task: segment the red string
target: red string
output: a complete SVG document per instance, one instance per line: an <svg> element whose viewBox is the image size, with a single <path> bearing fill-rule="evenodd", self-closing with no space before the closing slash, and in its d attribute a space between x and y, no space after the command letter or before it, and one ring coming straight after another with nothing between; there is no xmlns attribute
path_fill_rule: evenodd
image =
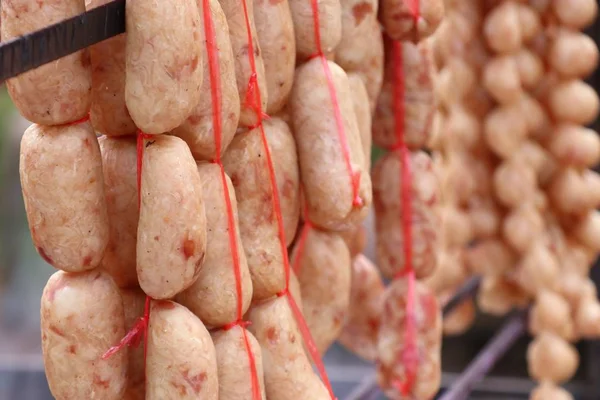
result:
<svg viewBox="0 0 600 400"><path fill-rule="evenodd" d="M418 30L417 25L420 14L419 0L405 0L407 3L409 9L413 17L415 25L415 30Z"/></svg>
<svg viewBox="0 0 600 400"><path fill-rule="evenodd" d="M148 338L148 329L150 318L150 311L151 297L146 296L143 315L139 318L121 341L117 345L110 348L102 357L103 359L107 359L118 352L126 346L131 347L135 347L139 346L142 335L144 339L144 365L146 365ZM143 163L144 141L152 137L152 135L146 134L138 129L137 134L137 176L138 202L138 210L141 206L141 191L142 187L141 182Z"/></svg>
<svg viewBox="0 0 600 400"><path fill-rule="evenodd" d="M339 140L342 148L342 152L349 176L352 189L353 202L352 203L353 207L360 207L364 204L359 192L361 175L359 171L353 171L350 158L350 150L346 135L336 90L330 68L326 57L323 52L321 43L320 22L320 17L318 7L318 0L311 0L311 5L313 13L315 44L317 48L317 52L316 56L320 58L326 78L328 88L334 112L337 131Z"/></svg>
<svg viewBox="0 0 600 400"><path fill-rule="evenodd" d="M90 116L89 113L80 119L60 125L58 126L70 126L77 125L83 123L84 123L90 120Z"/></svg>
<svg viewBox="0 0 600 400"><path fill-rule="evenodd" d="M232 257L237 297L237 306L236 321L226 325L223 329L227 330L237 325L241 326L251 374L252 400L261 400L259 380L254 357L245 327L250 323L243 321L243 299L241 271L233 209L225 171L221 159L222 133L221 106L222 92L221 93L220 69L215 29L210 7L210 0L203 0L203 13L210 79L213 129L215 146L215 162L219 167L226 208L228 229L229 244Z"/></svg>
<svg viewBox="0 0 600 400"><path fill-rule="evenodd" d="M258 119L258 123L257 127L260 131L261 139L268 169L272 196L272 204L276 216L280 246L280 250L283 258L285 277L285 289L277 295L279 296L286 295L291 308L308 350L330 395L332 400L337 400L335 397L321 359L306 325L303 315L297 307L289 291L290 277L290 266L286 244L284 226L281 211L280 201L273 162L271 154L264 129L263 120L264 113L262 109L261 96L260 89L257 83L257 75L253 40L249 16L248 8L246 0L242 0L242 6L244 14L247 36L249 61L252 73L248 85L245 102L247 106L253 109Z"/></svg>
<svg viewBox="0 0 600 400"><path fill-rule="evenodd" d="M405 79L403 65L402 43L398 41L393 41L392 46L393 78L393 100L396 142L392 150L398 150L400 158L401 178L401 216L402 220L404 261L405 261L404 269L397 274L396 279L400 278L405 275L408 285L405 317L406 321L405 342L399 357L405 368L406 382L394 382L393 384L405 397L411 392L415 383L418 365L417 341L417 330L415 316L415 275L413 267L412 241L412 178L410 162L410 153L405 141L405 134L404 130L405 122ZM418 9L414 15L418 15Z"/></svg>
<svg viewBox="0 0 600 400"><path fill-rule="evenodd" d="M294 298L288 290L286 294L290 308L296 320L299 329L303 337L304 341L312 360L316 367L332 400L337 400L333 391L323 363L320 357L313 338L301 312L296 303Z"/></svg>

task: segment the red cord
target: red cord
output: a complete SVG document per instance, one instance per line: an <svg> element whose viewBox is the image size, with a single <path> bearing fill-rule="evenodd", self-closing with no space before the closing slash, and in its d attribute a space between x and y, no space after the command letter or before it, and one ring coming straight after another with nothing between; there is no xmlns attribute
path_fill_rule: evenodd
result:
<svg viewBox="0 0 600 400"><path fill-rule="evenodd" d="M352 195L353 199L352 203L353 207L362 207L363 201L359 193L361 176L360 171L353 171L350 156L350 150L344 126L337 94L328 61L323 52L321 42L320 23L320 19L318 7L318 0L311 0L311 5L313 13L314 32L315 38L315 44L317 48L317 52L316 56L320 58L326 78L328 88L333 108L338 136L341 146L345 164L347 169L352 189Z"/></svg>
<svg viewBox="0 0 600 400"><path fill-rule="evenodd" d="M404 240L403 246L405 266L403 270L399 271L394 279L398 279L404 276L407 280L407 296L405 317L406 321L405 342L399 358L405 369L406 378L405 382L394 382L393 384L405 397L411 392L414 386L418 369L417 338L417 330L415 316L415 275L413 266L412 241L412 178L410 162L410 152L405 142L405 75L403 62L402 43L398 41L393 41L392 46L393 78L393 100L396 142L392 150L399 150L401 174L401 188L400 186L402 228ZM417 8L419 1L414 1ZM418 7L415 14L418 15Z"/></svg>
<svg viewBox="0 0 600 400"><path fill-rule="evenodd" d="M137 347L140 343L142 335L144 339L144 365L146 365L148 338L148 329L150 318L150 311L151 297L146 296L144 308L144 314L136 322L121 341L117 345L110 348L101 358L106 359L119 352L124 346ZM138 209L141 205L141 181L143 162L144 144L144 140L151 138L153 136L143 133L140 129L137 132L137 178L138 200Z"/></svg>
<svg viewBox="0 0 600 400"><path fill-rule="evenodd" d="M249 324L243 320L243 297L241 271L234 215L226 174L221 159L222 133L221 106L222 94L221 90L220 69L214 24L210 8L210 0L203 0L203 12L209 71L210 75L213 126L215 146L215 163L219 166L221 182L223 189L227 217L229 244L232 257L237 297L236 321L225 326L225 331L238 324L241 328L248 359L251 374L252 400L261 400L261 395L258 374L252 350L245 327Z"/></svg>
<svg viewBox="0 0 600 400"><path fill-rule="evenodd" d="M415 30L418 31L417 23L420 16L420 13L419 0L405 0L412 15L414 20L415 26Z"/></svg>
<svg viewBox="0 0 600 400"><path fill-rule="evenodd" d="M267 164L272 194L272 203L278 226L278 233L280 245L280 249L284 263L285 279L285 289L277 295L286 295L291 308L307 348L331 397L332 400L336 400L323 364L318 352L306 325L303 315L297 307L289 291L290 275L290 265L287 251L283 219L281 212L280 201L273 161L264 129L263 121L265 114L262 109L261 96L260 89L257 83L257 77L253 39L252 35L248 9L246 0L242 0L242 4L247 32L248 50L249 61L252 73L248 85L246 96L246 105L252 108L257 116L258 120L258 126Z"/></svg>
<svg viewBox="0 0 600 400"><path fill-rule="evenodd" d="M58 126L70 126L77 125L83 123L84 123L90 120L90 116L89 113L80 119L60 125Z"/></svg>

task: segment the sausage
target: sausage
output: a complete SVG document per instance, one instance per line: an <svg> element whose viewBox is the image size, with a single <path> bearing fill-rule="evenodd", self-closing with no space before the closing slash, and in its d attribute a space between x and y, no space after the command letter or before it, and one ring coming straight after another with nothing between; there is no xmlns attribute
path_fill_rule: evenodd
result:
<svg viewBox="0 0 600 400"><path fill-rule="evenodd" d="M219 400L255 399L253 396L253 379L249 362L249 352L251 352L256 372L256 376L259 387L260 399L266 400L262 357L260 345L254 336L244 328L238 325L228 330L219 330L211 334L214 344L216 353L218 374L219 392Z"/></svg>
<svg viewBox="0 0 600 400"><path fill-rule="evenodd" d="M87 114L90 108L92 82L89 50L84 49L6 81L9 93L17 109L27 120L44 125L58 125L79 120ZM57 23L85 12L84 0L68 0L57 2L34 2L30 0L6 0L1 2L1 31L2 43Z"/></svg>
<svg viewBox="0 0 600 400"><path fill-rule="evenodd" d="M569 78L585 77L594 71L598 63L599 54L597 45L592 38L583 33L564 29L558 31L556 36L549 49L548 60L550 67L559 73L562 77Z"/></svg>
<svg viewBox="0 0 600 400"><path fill-rule="evenodd" d="M520 83L523 87L530 90L534 89L541 81L545 72L545 68L543 60L531 50L527 48L522 48L514 57L518 71Z"/></svg>
<svg viewBox="0 0 600 400"><path fill-rule="evenodd" d="M545 226L542 213L538 210L532 204L528 203L512 209L504 217L502 229L504 241L508 244L515 250L520 253L526 252L545 230Z"/></svg>
<svg viewBox="0 0 600 400"><path fill-rule="evenodd" d="M510 104L515 102L519 97L523 90L516 57L515 56L497 56L489 60L486 64L482 73L483 85L492 97L501 104Z"/></svg>
<svg viewBox="0 0 600 400"><path fill-rule="evenodd" d="M383 79L384 51L382 32L377 17L378 2L373 0L342 0L341 4L342 10L342 33L341 40L335 49L335 62L345 70L358 74L363 80L368 93L370 110L374 110L381 87Z"/></svg>
<svg viewBox="0 0 600 400"><path fill-rule="evenodd" d="M543 289L554 290L559 288L560 274L560 267L557 259L548 246L542 238L532 245L523 256L517 266L516 277L523 290L531 295L536 295Z"/></svg>
<svg viewBox="0 0 600 400"><path fill-rule="evenodd" d="M483 23L483 34L489 48L496 53L505 54L516 52L523 45L523 39L522 26L519 19L519 5L514 1L504 1L494 8L487 14Z"/></svg>
<svg viewBox="0 0 600 400"><path fill-rule="evenodd" d="M206 217L202 192L202 182L191 153L184 141L176 137L166 135L162 135L145 142L141 183L141 201L137 247L137 273L141 288L154 299L163 299L170 298L187 288L196 280L205 257L206 245Z"/></svg>
<svg viewBox="0 0 600 400"><path fill-rule="evenodd" d="M206 208L207 230L207 251L203 266L194 284L177 296L177 301L186 307L195 314L207 325L219 327L237 320L242 315L238 315L238 302L241 301L241 314L245 313L249 306L252 298L252 284L239 230L236 198L233 186L219 165L212 163L198 164L198 171L202 179L202 191ZM231 212L235 231L235 248L232 248L232 242L229 233L231 229L228 212ZM239 271L241 299L238 298L236 267ZM228 210L225 196L229 196L230 210ZM227 192L223 185L227 184Z"/></svg>
<svg viewBox="0 0 600 400"><path fill-rule="evenodd" d="M405 266L404 252L398 250L404 247L402 204L401 188L402 184L402 167L399 152L391 152L382 157L373 167L373 182L374 208L376 217L377 253L377 263L384 277L390 278L404 270ZM432 274L436 266L437 258L437 250L440 244L438 235L439 217L434 211L434 207L439 203L439 187L437 178L433 170L433 164L431 158L423 152L415 152L410 155L412 202L411 206L412 220L412 266L419 280Z"/></svg>
<svg viewBox="0 0 600 400"><path fill-rule="evenodd" d="M223 11L218 0L208 0L209 8L202 7L201 25L205 32L207 28L203 20L209 18L212 23L214 35L212 43L206 40L202 46L202 60L203 80L200 90L202 95L185 121L171 132L186 141L195 159L200 160L213 160L216 156L216 135L220 135L220 150L222 154L233 138L239 121L240 111L240 99L235 78L235 67L228 25ZM218 95L220 115L213 115L218 111L213 101L213 95ZM212 76L210 68L214 57L215 70ZM204 0L197 0L198 4L202 4ZM217 117L219 125L214 125Z"/></svg>
<svg viewBox="0 0 600 400"><path fill-rule="evenodd" d="M341 237L335 233L308 228L308 234L296 244L290 256L299 281L303 307L303 314L314 340L316 347L320 354L324 354L337 338L341 331L349 309L350 297L351 274L350 270L351 260L349 250Z"/></svg>
<svg viewBox="0 0 600 400"><path fill-rule="evenodd" d="M248 327L260 344L262 351L266 395L269 400L331 400L327 390L313 370L302 344L302 337L296 323L286 297L281 296L253 306L249 312L249 320L253 323Z"/></svg>
<svg viewBox="0 0 600 400"><path fill-rule="evenodd" d="M524 93L519 100L519 107L526 124L526 128L533 139L540 141L544 141L553 130L551 122L548 114L541 104L539 100L534 98L526 93Z"/></svg>
<svg viewBox="0 0 600 400"><path fill-rule="evenodd" d="M149 321L146 366L146 400L179 400L196 399L217 400L219 395L219 388L216 356L215 349L209 333L203 324L197 317L184 307L171 301L160 300L152 302Z"/></svg>
<svg viewBox="0 0 600 400"><path fill-rule="evenodd" d="M548 96L548 107L550 112L556 121L576 124L581 125L586 125L594 121L598 114L600 106L600 101L597 94L593 88L584 82L579 80L567 80L554 85L550 90Z"/></svg>
<svg viewBox="0 0 600 400"><path fill-rule="evenodd" d="M398 279L391 283L384 294L383 309L377 347L377 380L387 397L398 399L403 398L430 399L438 392L441 382L441 359L440 355L442 336L442 320L441 311L436 296L417 280L415 289L414 314L414 320L416 327L415 347L417 360L414 384L411 388L408 396L402 396L394 383L404 383L407 379L407 365L402 361L406 343L406 329L408 317L406 313L407 291L407 283L405 279Z"/></svg>
<svg viewBox="0 0 600 400"><path fill-rule="evenodd" d="M294 131L297 147L303 186L309 220L318 227L328 230L345 230L364 219L371 201L371 183L369 175L364 169L365 163L348 79L344 71L331 61L326 62L331 74L326 74L324 62L317 58L309 61L297 69L294 85L290 99L293 118ZM327 84L329 75L333 89ZM340 115L340 121L336 120L336 115ZM333 102L334 95L337 103ZM325 162L327 167L322 167Z"/></svg>
<svg viewBox="0 0 600 400"><path fill-rule="evenodd" d="M571 313L571 309L569 303L561 296L555 292L547 290L542 290L537 295L529 315L529 330L532 335L537 335L543 332L550 332L559 336L568 341L575 339L575 325Z"/></svg>
<svg viewBox="0 0 600 400"><path fill-rule="evenodd" d="M530 400L574 400L573 396L569 392L562 388L550 382L546 381L541 383L530 393Z"/></svg>
<svg viewBox="0 0 600 400"><path fill-rule="evenodd" d="M548 144L548 149L553 156L563 165L572 165L578 168L587 168L592 167L600 162L600 139L595 131L591 129L576 125L566 124L555 126Z"/></svg>
<svg viewBox="0 0 600 400"><path fill-rule="evenodd" d="M541 186L544 187L553 177L557 170L557 164L551 155L539 144L535 141L531 140L524 140L516 152L512 157L515 160L523 162L534 170Z"/></svg>
<svg viewBox="0 0 600 400"><path fill-rule="evenodd" d="M580 301L576 310L575 311L575 322L577 333L580 337L587 338L594 338L600 336L600 304L597 299L590 297L586 297Z"/></svg>
<svg viewBox="0 0 600 400"><path fill-rule="evenodd" d="M438 294L445 292L450 288L454 288L464 283L469 276L469 272L465 264L465 252L463 247L448 247L439 253L437 266L433 274L422 281L426 286Z"/></svg>
<svg viewBox="0 0 600 400"><path fill-rule="evenodd" d="M585 169L583 171L573 168L565 168L558 172L548 187L548 194L551 201L556 210L573 215L581 215L598 206L600 202L600 198L594 194L594 190L600 185L599 179L600 175L593 171Z"/></svg>
<svg viewBox="0 0 600 400"><path fill-rule="evenodd" d="M270 115L275 114L281 110L287 102L293 85L296 57L296 46L291 13L288 0L275 1L261 0L254 0L254 16L257 34L264 64L266 84L268 93L266 111Z"/></svg>
<svg viewBox="0 0 600 400"><path fill-rule="evenodd" d="M572 310L576 310L581 302L587 299L597 299L597 290L593 281L587 277L583 277L573 272L568 271L562 274L560 279L558 292L569 302Z"/></svg>
<svg viewBox="0 0 600 400"><path fill-rule="evenodd" d="M454 206L450 204L441 207L438 211L442 219L442 228L446 246L451 247L456 246L463 247L468 245L472 241L474 237L470 219L467 213L460 208Z"/></svg>
<svg viewBox="0 0 600 400"><path fill-rule="evenodd" d="M541 12L539 9L539 3L547 2L544 0L539 1L533 1L528 4L517 3L517 13L521 30L522 39L524 43L530 43L542 30Z"/></svg>
<svg viewBox="0 0 600 400"><path fill-rule="evenodd" d="M100 266L111 275L119 287L131 287L139 285L136 270L136 252L137 234L139 215L138 200L137 175L136 171L137 159L136 140L132 138L112 138L104 136L98 139L102 156L102 165L104 180L104 186L110 233L107 246Z"/></svg>
<svg viewBox="0 0 600 400"><path fill-rule="evenodd" d="M361 358L368 361L374 361L377 355L377 338L381 321L383 295L385 287L376 266L369 261L364 255L360 254L352 261L352 269L350 303L347 317L338 341L345 347Z"/></svg>
<svg viewBox="0 0 600 400"><path fill-rule="evenodd" d="M501 220L501 211L498 205L494 199L490 197L485 197L481 198L476 198L470 203L468 212L474 236L480 238L487 238L496 236L499 232Z"/></svg>
<svg viewBox="0 0 600 400"><path fill-rule="evenodd" d="M529 344L526 355L529 375L534 379L538 381L548 380L548 381L559 384L570 380L576 372L579 362L579 355L575 347L555 334L548 332L542 332Z"/></svg>
<svg viewBox="0 0 600 400"><path fill-rule="evenodd" d="M484 163L479 162L467 152L451 152L443 160L444 165L440 174L440 190L443 194L444 198L450 199L460 205L467 205L472 198L478 194L486 192L486 186L490 186L489 182L492 169ZM476 176L478 171L481 175L481 177Z"/></svg>
<svg viewBox="0 0 600 400"><path fill-rule="evenodd" d="M303 61L312 56L319 54L328 54L335 50L341 39L342 35L342 12L340 0L322 0L316 3L317 7L318 20L319 26L315 28L315 10L313 10L313 3L305 0L289 0L289 4L293 23L295 36L297 57L299 61ZM317 41L316 34L318 30L319 41Z"/></svg>
<svg viewBox="0 0 600 400"><path fill-rule="evenodd" d="M579 221L575 225L573 228L573 235L581 244L594 251L600 251L600 213L596 210L592 210Z"/></svg>
<svg viewBox="0 0 600 400"><path fill-rule="evenodd" d="M511 105L498 107L486 116L484 122L484 139L490 150L498 156L504 159L508 159L511 155L515 153L525 140L528 132L528 127L527 122L519 103L515 103Z"/></svg>
<svg viewBox="0 0 600 400"><path fill-rule="evenodd" d="M483 312L497 316L502 316L508 313L514 307L525 307L530 303L530 299L528 295L523 289L519 283L515 282L515 280L504 275L505 276L484 276L482 280L481 286L477 294L477 305Z"/></svg>
<svg viewBox="0 0 600 400"><path fill-rule="evenodd" d="M450 151L454 149L468 150L475 149L481 146L481 137L482 125L477 116L466 108L460 103L450 106L443 125L443 132L441 132L444 147ZM431 141L433 135L435 119L434 119L429 137Z"/></svg>
<svg viewBox="0 0 600 400"><path fill-rule="evenodd" d="M123 303L117 286L106 273L95 270L79 273L67 273L60 271L51 276L43 291L41 305L42 349L46 374L51 393L56 399L83 399L100 398L110 400L121 400L127 384L127 353L121 352L106 360L101 357L108 348L118 342L125 333Z"/></svg>
<svg viewBox="0 0 600 400"><path fill-rule="evenodd" d="M92 78L90 118L95 131L111 136L128 135L136 133L136 127L130 115L125 102L126 64L126 34L122 34L115 37L105 40L90 47ZM86 0L86 10L90 10L108 3L108 0Z"/></svg>
<svg viewBox="0 0 600 400"><path fill-rule="evenodd" d="M395 80L396 75L401 72L403 77L403 84L402 100L404 104L402 125L405 144L411 149L424 148L429 139L433 120L436 110L433 77L433 60L430 42L426 41L418 44L407 42L398 43L398 54L392 49L393 43L389 39L385 41L386 49L384 80L373 118L373 142L381 147L390 148L397 144L398 140L396 128L394 100L395 90L398 86Z"/></svg>
<svg viewBox="0 0 600 400"><path fill-rule="evenodd" d="M127 387L123 400L145 400L145 372L144 349L143 344L136 347L129 347L127 351L128 354ZM125 328L129 329L134 326L140 316L144 315L145 297L144 292L138 288L121 289L121 294L123 303L125 322Z"/></svg>
<svg viewBox="0 0 600 400"><path fill-rule="evenodd" d="M440 103L445 108L450 108L453 106L459 106L462 101L475 90L478 79L476 70L474 66L468 63L468 60L459 57L455 57L447 60L437 73L436 86L436 97ZM435 52L435 44L438 40L434 40L432 46L432 52Z"/></svg>
<svg viewBox="0 0 600 400"><path fill-rule="evenodd" d="M294 271L290 268L290 274L289 279L290 277L289 285L288 289L290 294L294 300L298 309L302 312L303 308L301 292L300 288L300 284L296 275Z"/></svg>
<svg viewBox="0 0 600 400"><path fill-rule="evenodd" d="M349 230L339 233L349 250L351 258L354 259L358 255L363 252L366 246L367 242L367 235L365 227L360 225Z"/></svg>
<svg viewBox="0 0 600 400"><path fill-rule="evenodd" d="M472 273L488 276L500 276L513 270L517 260L517 256L514 251L507 245L505 241L499 238L489 238L477 242L475 245L466 249L465 258L465 262Z"/></svg>
<svg viewBox="0 0 600 400"><path fill-rule="evenodd" d="M380 20L386 32L392 39L402 41L412 41L417 42L430 36L436 31L442 20L445 13L444 2L441 0L417 0L412 3L406 0L381 0L379 12ZM416 10L411 9L411 4L415 4Z"/></svg>
<svg viewBox="0 0 600 400"><path fill-rule="evenodd" d="M596 1L590 0L579 0L575 1L569 0L555 0L551 2L552 10L561 24L574 29L581 30L591 24L596 18L598 11L598 5Z"/></svg>
<svg viewBox="0 0 600 400"><path fill-rule="evenodd" d="M169 4L159 4L152 0L134 0L126 2L126 68L125 101L130 114L136 125L145 133L156 134L167 132L179 126L190 114L200 99L203 75L201 46L197 44L204 40L204 33L201 27L201 14L195 0L180 0L177 7L173 7Z"/></svg>
<svg viewBox="0 0 600 400"><path fill-rule="evenodd" d="M219 0L227 20L235 64L236 81L241 105L239 124L245 127L256 126L263 115L257 115L258 109L265 111L268 103L268 93L264 62L259 40L257 33L253 11L253 0L243 0L245 4L240 3L240 0ZM252 47L254 63L250 62L250 46ZM256 93L260 93L260 104L257 103ZM246 28L249 27L250 33Z"/></svg>
<svg viewBox="0 0 600 400"><path fill-rule="evenodd" d="M224 167L232 182L238 202L240 233L252 279L254 299L265 299L285 289L284 263L281 244L279 240L279 228L275 213L280 211L282 216L286 246L293 240L299 217L299 179L295 145L291 132L284 122L275 117L263 123L266 140L268 144L274 169L280 203L280 210L274 210L273 194L269 169L259 128L236 135L223 160Z"/></svg>
<svg viewBox="0 0 600 400"><path fill-rule="evenodd" d="M443 323L443 335L460 335L466 332L474 323L476 315L475 305L473 299L468 299L457 305L448 315L444 316ZM447 293L444 297L449 299L453 293Z"/></svg>
<svg viewBox="0 0 600 400"><path fill-rule="evenodd" d="M80 124L60 127L32 125L26 130L21 141L20 158L20 173L24 202L33 242L41 257L48 263L57 268L70 272L76 272L93 269L99 265L109 238L109 229L102 172L101 156L96 136L88 122Z"/></svg>
<svg viewBox="0 0 600 400"><path fill-rule="evenodd" d="M503 205L509 208L513 208L533 200L536 193L537 181L535 171L529 166L524 163L513 160L507 160L500 164L494 172L493 179L494 190L497 200Z"/></svg>
<svg viewBox="0 0 600 400"><path fill-rule="evenodd" d="M364 158L364 171L370 171L371 161L372 140L371 135L371 129L372 123L371 112L369 108L369 97L364 83L358 74L351 73L348 76L355 114L361 141Z"/></svg>

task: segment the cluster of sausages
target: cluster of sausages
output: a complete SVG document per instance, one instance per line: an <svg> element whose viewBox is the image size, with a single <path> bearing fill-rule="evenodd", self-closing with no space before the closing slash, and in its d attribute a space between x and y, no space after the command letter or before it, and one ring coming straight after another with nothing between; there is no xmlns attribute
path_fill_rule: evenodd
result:
<svg viewBox="0 0 600 400"><path fill-rule="evenodd" d="M430 282L440 291L449 282L460 282L468 273L484 276L477 300L480 310L501 316L514 308L532 304L528 328L535 337L527 352L529 373L540 385L531 395L532 399L567 399L572 397L558 386L573 377L579 363L578 354L572 343L581 338L599 337L600 331L600 305L596 298L596 288L587 274L600 248L597 236L600 175L589 169L600 161L600 141L596 132L584 127L598 116L599 102L596 92L582 80L597 67L598 50L592 39L580 31L596 19L597 2L582 0L573 3L557 0L525 3L505 0L491 2L468 1L449 5L446 17L436 35L436 58L442 67L437 84L441 113L441 134L432 144L441 154L442 173L452 185L456 203L462 207L460 216L454 212L446 221L461 247L460 266L454 260L440 263L440 277ZM444 324L457 323L449 330L463 331L472 320L473 309L465 307L460 318L451 316Z"/></svg>
<svg viewBox="0 0 600 400"><path fill-rule="evenodd" d="M510 1L374 0L178 0L176 5L145 0L126 1L127 32L6 82L15 105L32 124L21 143L20 175L31 234L39 255L58 270L49 280L42 296L42 345L49 386L55 398L321 400L335 398L320 358L336 339L361 357L376 363L379 384L391 399L431 399L439 390L441 335L465 332L475 317L474 301L466 301L442 322L440 306L472 273L484 276L477 303L483 311L500 315L533 301L529 326L535 337L527 353L530 375L540 382L531 399L570 398L558 385L573 376L579 361L572 341L600 335L600 307L593 282L587 277L591 262L600 249L600 176L588 169L600 160L600 138L584 126L596 117L600 104L595 91L581 81L597 64L598 48L580 31L596 17L595 0ZM6 41L97 7L108 0L64 0L59 5L30 0L2 0L1 36ZM377 267L362 254L366 241L363 222L372 204L376 216ZM369 174L372 142L387 151ZM386 289L382 277L393 280Z"/></svg>
<svg viewBox="0 0 600 400"><path fill-rule="evenodd" d="M370 355L376 360L378 382L388 397L394 399L430 399L438 392L441 378L441 312L436 294L423 283L424 279L432 275L437 267L440 242L437 228L439 221L436 208L440 200L439 183L431 156L422 150L426 147L433 131L436 108L434 85L433 34L440 23L444 13L444 4L440 1L382 1L379 15L384 31L385 64L382 90L375 107L372 132L374 144L389 151L373 167L372 173L378 267L384 277L393 280L378 299L380 310L375 348ZM364 279L363 284L373 286L376 291L383 291L376 279ZM368 269L363 265L362 275Z"/></svg>
<svg viewBox="0 0 600 400"><path fill-rule="evenodd" d="M482 92L478 90L477 75L481 67L479 54L484 46L476 28L481 20L480 1L469 0L461 2L448 2L445 17L435 34L434 47L434 61L438 71L436 78L436 96L438 107L435 130L429 142L434 151L435 170L440 181L441 197L437 210L441 223L441 248L438 260L438 266L433 275L427 279L426 284L437 293L441 301L445 302L467 279L471 273L467 265L467 250L470 243L493 233L497 220L494 212L491 191L486 180L489 175L486 158L490 156L480 146L480 120L486 111L481 109L480 99ZM475 307L472 299L467 299L459 305L448 315L444 317L443 328L445 334L460 334L469 328L475 318Z"/></svg>
<svg viewBox="0 0 600 400"><path fill-rule="evenodd" d="M261 1L189 0L160 4L150 0L127 0L126 7L127 32L10 80L6 85L19 111L34 124L24 133L21 149L21 179L31 235L40 255L58 270L49 280L42 296L42 346L49 385L54 398L151 399L335 399L319 356L342 334L353 339L352 326L368 330L375 358L402 345L401 328L412 315L404 316L405 303L413 301L397 283L388 297L389 323L373 328L363 304L355 308L361 265L365 265L379 291L370 302L380 304L384 287L377 269L360 254L366 241L362 223L372 203L370 168L372 113L388 112L394 98L392 76L387 76L385 96L379 96L384 79L384 45L378 13L387 29L404 37L429 35L439 23L440 11L424 9L417 20L387 16L404 13L404 2L390 0L381 11L377 1L301 0ZM107 0L68 0L57 4L28 0L2 1L2 40L9 40L101 5ZM416 315L420 332L439 319L438 305L418 288ZM419 351L433 346L432 366L439 370L439 329L419 341ZM421 63L419 48L411 43L407 63ZM396 192L383 195L399 205L401 182L396 178ZM432 105L431 79L427 77L427 107ZM383 367L391 371L398 360L394 357ZM400 227L400 208L391 211ZM387 116L385 123L393 130L394 116ZM411 105L408 89L401 101ZM394 343L384 344L387 329ZM376 305L378 318L388 318ZM322 379L312 370L314 362Z"/></svg>

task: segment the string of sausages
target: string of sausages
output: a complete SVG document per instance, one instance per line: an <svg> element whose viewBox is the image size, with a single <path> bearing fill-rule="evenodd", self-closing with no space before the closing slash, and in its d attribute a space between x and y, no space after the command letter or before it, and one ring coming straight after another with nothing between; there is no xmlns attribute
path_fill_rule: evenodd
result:
<svg viewBox="0 0 600 400"><path fill-rule="evenodd" d="M221 76L219 68L215 30L208 0L203 0L204 10L204 19L205 33L207 44L211 85L211 95L213 111L213 122L215 141L216 156L214 162L219 166L221 181L224 192L224 200L226 204L229 243L232 254L235 279L235 284L237 296L237 320L225 326L224 329L229 329L236 325L241 324L243 328L249 323L243 320L243 314L241 274L235 223L229 190L227 183L225 171L221 159L221 142L222 138L221 123L221 89L220 78ZM261 398L259 380L254 357L249 341L246 330L242 329L244 343L248 357L251 378L252 392L252 400L258 400Z"/></svg>
<svg viewBox="0 0 600 400"><path fill-rule="evenodd" d="M262 109L261 91L257 83L257 76L253 38L250 26L250 20L246 0L242 0L243 11L247 34L248 46L248 55L252 74L248 84L247 95L245 101L248 106L253 109L258 120L257 126L260 132L261 140L266 158L266 162L268 170L272 196L273 207L276 218L279 238L280 249L283 259L283 264L285 276L285 289L276 295L279 297L286 297L306 346L313 361L330 395L332 400L336 399L324 366L313 340L312 336L305 322L304 317L290 291L290 265L286 245L286 241L280 202L275 173L272 159L263 124L262 122L266 115Z"/></svg>

